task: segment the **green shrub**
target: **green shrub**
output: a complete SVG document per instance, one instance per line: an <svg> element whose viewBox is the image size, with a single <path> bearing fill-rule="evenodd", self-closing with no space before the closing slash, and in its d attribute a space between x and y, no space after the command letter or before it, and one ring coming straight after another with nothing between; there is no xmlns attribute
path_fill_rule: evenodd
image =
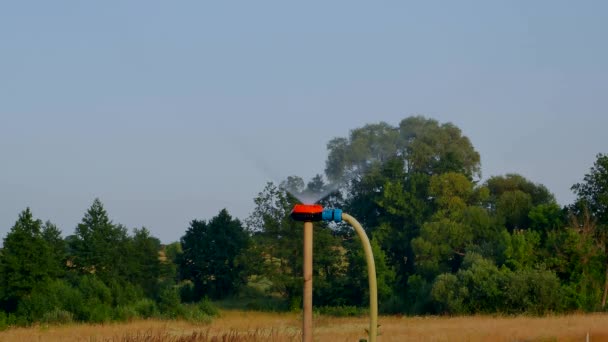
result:
<svg viewBox="0 0 608 342"><path fill-rule="evenodd" d="M54 310L44 313L40 321L41 323L52 324L68 324L73 322L74 316L71 312L59 309L54 309Z"/></svg>
<svg viewBox="0 0 608 342"><path fill-rule="evenodd" d="M404 309L405 305L403 298L402 298L395 294L392 294L389 298L379 303L379 312L383 314L388 314L392 315L402 313Z"/></svg>
<svg viewBox="0 0 608 342"><path fill-rule="evenodd" d="M130 304L136 302L144 297L143 290L138 286L136 286L130 283L121 283L114 281L110 283L109 289L110 288L113 300L113 304L117 306L122 306Z"/></svg>
<svg viewBox="0 0 608 342"><path fill-rule="evenodd" d="M303 300L301 296L294 296L290 298L289 305L289 311L295 312L301 310L301 309L303 306Z"/></svg>
<svg viewBox="0 0 608 342"><path fill-rule="evenodd" d="M80 311L83 305L83 299L81 293L66 282L62 280L54 280L48 282L42 283L35 287L30 295L23 298L18 305L17 314L31 322L42 321L45 314L52 312L56 310L74 313Z"/></svg>
<svg viewBox="0 0 608 342"><path fill-rule="evenodd" d="M525 312L533 314L541 315L551 311L558 311L560 307L561 295L561 290L559 280L553 272L545 270L521 270L511 273L508 278L505 290L506 302L505 300L506 311L513 313L521 313Z"/></svg>
<svg viewBox="0 0 608 342"><path fill-rule="evenodd" d="M207 298L203 298L200 302L195 305L200 312L212 317L220 315L219 314L219 309Z"/></svg>
<svg viewBox="0 0 608 342"><path fill-rule="evenodd" d="M136 309L133 305L122 305L114 308L113 313L113 318L115 321L119 321L123 322L126 321L131 321L140 317Z"/></svg>
<svg viewBox="0 0 608 342"><path fill-rule="evenodd" d="M479 255L470 252L464 259L463 264L464 268L459 270L457 274L462 293L467 293L467 307L466 312L473 312L477 313L488 312L499 312L504 305L504 297L503 288L508 276L508 269L504 270L498 269L493 261L484 258ZM459 298L456 293L454 299Z"/></svg>
<svg viewBox="0 0 608 342"><path fill-rule="evenodd" d="M178 318L183 316L184 312L183 313L184 308L181 304L179 290L176 286L166 286L160 289L159 295L158 306L161 316L168 318Z"/></svg>
<svg viewBox="0 0 608 342"><path fill-rule="evenodd" d="M435 280L431 292L431 296L436 306L436 310L438 313L461 314L466 313L466 309L464 303L467 300L468 292L466 288L462 287L457 276L453 274L446 273L439 275Z"/></svg>
<svg viewBox="0 0 608 342"><path fill-rule="evenodd" d="M113 310L111 306L107 304L97 303L98 304L93 304L87 307L84 313L84 321L92 323L105 323L111 321L113 317Z"/></svg>
<svg viewBox="0 0 608 342"><path fill-rule="evenodd" d="M0 310L0 331L6 330L9 327L7 314L4 311Z"/></svg>
<svg viewBox="0 0 608 342"><path fill-rule="evenodd" d="M140 317L145 318L156 317L154 316L158 315L158 310L155 302L152 300L146 298L140 300L133 304L133 306L136 312Z"/></svg>
<svg viewBox="0 0 608 342"><path fill-rule="evenodd" d="M411 314L419 314L433 312L433 308L430 294L432 286L421 275L416 274L409 277L407 281L406 294L407 311Z"/></svg>
<svg viewBox="0 0 608 342"><path fill-rule="evenodd" d="M195 301L196 295L194 285L191 281L187 280L182 282L178 285L179 287L179 291L181 302L186 303L191 303Z"/></svg>
<svg viewBox="0 0 608 342"><path fill-rule="evenodd" d="M187 304L183 306L182 317L180 317L192 323L203 324L209 324L212 320L212 316L203 311L198 304Z"/></svg>
<svg viewBox="0 0 608 342"><path fill-rule="evenodd" d="M92 275L80 276L77 285L78 290L82 293L86 301L90 303L100 303L109 305L113 305L113 298L111 289L107 286L99 279Z"/></svg>

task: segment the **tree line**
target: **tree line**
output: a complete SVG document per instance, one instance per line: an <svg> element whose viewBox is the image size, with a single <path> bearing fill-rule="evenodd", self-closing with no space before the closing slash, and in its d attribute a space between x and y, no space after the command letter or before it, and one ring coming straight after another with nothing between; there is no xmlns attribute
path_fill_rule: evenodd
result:
<svg viewBox="0 0 608 342"><path fill-rule="evenodd" d="M389 313L422 314L532 313L583 311L605 311L608 285L608 155L598 154L595 162L572 190L576 196L575 202L561 207L546 187L517 174L493 176L481 183L479 154L457 126L420 116L404 118L396 127L385 123L365 125L329 142L325 173L307 181L292 175L279 184L268 183L254 199L255 210L243 221L232 217L225 209L209 220L192 220L179 241L164 246L145 228L129 230L111 221L100 200L95 200L71 235L64 237L54 224L37 219L25 208L5 238L0 254L0 327L37 322L98 322L150 317L175 318L208 321L217 311L214 305L263 310L299 310L302 299L302 224L289 219L289 214L299 195L329 194L319 201L325 206L342 208L360 221L370 237L376 262L381 312ZM342 223L314 223L314 306L325 313L356 314L366 307L368 297L366 265L361 245L351 228Z"/></svg>

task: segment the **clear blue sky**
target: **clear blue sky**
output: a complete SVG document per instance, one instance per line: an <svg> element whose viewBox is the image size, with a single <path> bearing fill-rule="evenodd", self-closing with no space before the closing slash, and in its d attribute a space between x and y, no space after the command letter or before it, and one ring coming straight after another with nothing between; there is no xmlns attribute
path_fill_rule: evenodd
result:
<svg viewBox="0 0 608 342"><path fill-rule="evenodd" d="M608 152L608 20L608 1L440 1L408 2L310 1L299 3L280 1L207 2L199 1L16 1L0 3L0 234L4 236L24 208L30 206L36 217L57 223L66 235L70 234L96 196L101 199L113 220L131 228L145 226L165 243L179 239L192 218L209 219L224 207L243 220L253 208L253 198L269 178L295 174L307 177L323 171L326 155L325 144L333 137L347 135L350 129L381 120L395 125L408 115L421 114L459 126L481 154L484 178L513 171L546 185L563 205L573 200L569 187L583 178L599 152Z"/></svg>

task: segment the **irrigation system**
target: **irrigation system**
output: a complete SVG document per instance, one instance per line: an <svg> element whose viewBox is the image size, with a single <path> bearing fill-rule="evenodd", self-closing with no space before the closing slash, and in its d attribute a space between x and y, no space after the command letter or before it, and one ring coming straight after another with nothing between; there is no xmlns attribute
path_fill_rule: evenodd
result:
<svg viewBox="0 0 608 342"><path fill-rule="evenodd" d="M313 269L312 265L313 255L313 222L325 221L332 222L337 222L344 221L350 224L355 230L361 240L367 261L370 299L370 325L368 332L370 342L376 342L378 323L377 325L378 315L377 289L375 265L371 245L367 236L363 228L355 218L345 213L340 209L331 209L315 204L296 204L291 213L292 219L304 222L304 251L303 256L304 260L303 267L304 288L303 289L303 317L302 342L313 342L313 314L312 309Z"/></svg>

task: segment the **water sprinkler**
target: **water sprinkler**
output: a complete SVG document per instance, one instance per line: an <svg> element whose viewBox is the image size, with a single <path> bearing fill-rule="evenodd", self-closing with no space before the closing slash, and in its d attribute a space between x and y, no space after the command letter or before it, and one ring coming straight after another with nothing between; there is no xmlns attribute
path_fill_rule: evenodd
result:
<svg viewBox="0 0 608 342"><path fill-rule="evenodd" d="M308 222L315 222L322 221L322 217L324 209L321 205L311 204L296 204L293 209L291 213L291 218L297 221Z"/></svg>
<svg viewBox="0 0 608 342"><path fill-rule="evenodd" d="M312 222L327 221L339 222L343 220L347 222L354 228L362 242L367 262L370 298L370 327L368 331L370 342L376 342L378 323L377 325L378 315L377 289L375 265L370 242L364 230L356 219L345 213L340 209L324 209L321 205L315 204L296 204L290 215L294 220L304 222L304 258L303 273L304 277L303 306L303 319L302 342L313 342L312 325L312 240L313 227Z"/></svg>

